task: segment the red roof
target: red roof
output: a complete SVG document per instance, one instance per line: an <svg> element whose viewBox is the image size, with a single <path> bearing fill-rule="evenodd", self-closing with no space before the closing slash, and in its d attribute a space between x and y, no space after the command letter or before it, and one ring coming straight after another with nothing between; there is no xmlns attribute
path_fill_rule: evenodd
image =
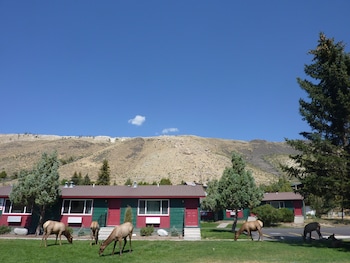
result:
<svg viewBox="0 0 350 263"><path fill-rule="evenodd" d="M205 197L205 193L203 187L200 185L191 186L187 185L163 185L157 186L153 185L132 187L134 186L117 186L86 185L82 186L66 187L61 187L61 197L64 198L198 198ZM6 186L4 187L0 187L0 196L4 197L8 197L11 191L12 187L10 186Z"/></svg>
<svg viewBox="0 0 350 263"><path fill-rule="evenodd" d="M276 201L293 200L303 200L303 198L300 194L292 192L276 192L274 193L265 193L262 201Z"/></svg>

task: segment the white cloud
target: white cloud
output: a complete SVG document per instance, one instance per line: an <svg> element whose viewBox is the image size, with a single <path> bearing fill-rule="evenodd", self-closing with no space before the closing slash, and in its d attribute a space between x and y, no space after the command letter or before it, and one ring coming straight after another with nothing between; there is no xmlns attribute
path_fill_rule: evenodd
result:
<svg viewBox="0 0 350 263"><path fill-rule="evenodd" d="M180 130L177 128L165 128L167 129L163 129L162 132L164 134L172 133L177 132Z"/></svg>
<svg viewBox="0 0 350 263"><path fill-rule="evenodd" d="M146 118L145 116L137 115L132 119L129 119L128 122L129 123L133 125L140 126L145 122Z"/></svg>

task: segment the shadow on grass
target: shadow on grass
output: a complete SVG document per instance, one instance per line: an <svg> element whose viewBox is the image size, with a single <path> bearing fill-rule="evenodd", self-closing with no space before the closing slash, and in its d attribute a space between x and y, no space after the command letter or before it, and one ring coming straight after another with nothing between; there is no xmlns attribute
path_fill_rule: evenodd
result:
<svg viewBox="0 0 350 263"><path fill-rule="evenodd" d="M47 247L56 246L61 246L59 243L58 241L57 244L53 242L54 243L49 243L48 241L47 246ZM62 242L62 246L68 245L72 245L72 243L66 243ZM45 248L45 246L44 241L42 245L39 245L44 248Z"/></svg>
<svg viewBox="0 0 350 263"><path fill-rule="evenodd" d="M267 239L270 241L278 242L287 244L293 246L311 247L320 248L328 248L338 250L336 251L350 252L350 241L342 241L339 247L332 247L332 245L331 241L325 238L319 239L313 239L304 241L303 239L299 237L281 236L274 236Z"/></svg>
<svg viewBox="0 0 350 263"><path fill-rule="evenodd" d="M120 255L119 249L117 252L116 250L114 254L112 254L112 252L108 254L103 254L99 256L103 257L110 256L122 256L126 253L130 253L133 251L131 250L124 250L122 253L122 255Z"/></svg>
<svg viewBox="0 0 350 263"><path fill-rule="evenodd" d="M234 234L235 233L230 230L232 229L222 228L218 228L214 229L210 229L208 232L225 233L230 233Z"/></svg>

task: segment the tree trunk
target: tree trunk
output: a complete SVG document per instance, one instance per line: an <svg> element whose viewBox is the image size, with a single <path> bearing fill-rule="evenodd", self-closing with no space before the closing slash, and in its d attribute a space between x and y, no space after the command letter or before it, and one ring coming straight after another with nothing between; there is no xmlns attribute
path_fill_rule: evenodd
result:
<svg viewBox="0 0 350 263"><path fill-rule="evenodd" d="M35 236L40 235L40 231L42 227L44 218L45 216L45 205L42 205L40 208L40 210L39 221L36 229Z"/></svg>
<svg viewBox="0 0 350 263"><path fill-rule="evenodd" d="M235 213L234 222L233 222L231 231L234 232L235 232L236 227L238 219L238 211L239 210L235 209Z"/></svg>

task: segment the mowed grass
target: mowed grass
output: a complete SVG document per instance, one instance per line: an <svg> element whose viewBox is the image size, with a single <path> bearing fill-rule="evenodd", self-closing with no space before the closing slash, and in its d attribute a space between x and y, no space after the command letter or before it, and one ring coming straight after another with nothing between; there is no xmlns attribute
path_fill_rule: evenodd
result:
<svg viewBox="0 0 350 263"><path fill-rule="evenodd" d="M201 235L202 239L234 239L234 234L232 231L232 223L230 223L224 228L217 228L218 224L217 222L202 222L201 225ZM237 223L237 228L241 228L242 223ZM243 235L239 238L243 238L246 236L244 235Z"/></svg>
<svg viewBox="0 0 350 263"><path fill-rule="evenodd" d="M28 262L53 262L81 262L85 263L94 262L140 262L145 263L150 262L154 263L159 262L165 263L170 262L189 262L194 263L217 262L221 263L234 262L319 262L350 262L350 251L347 243L341 248L329 248L327 242L316 241L305 243L301 241L288 243L287 242L265 241L261 242L244 240L239 241L225 240L179 241L169 241L165 240L157 241L132 241L132 246L133 250L130 254L128 243L122 256L119 256L118 243L116 249L116 255L111 255L113 244L110 244L105 250L102 256L98 255L99 246L90 246L89 241L74 241L73 244L68 244L67 240L62 240L63 246L55 245L53 239L48 240L48 247L40 247L41 240L5 239L0 239L0 261L21 263Z"/></svg>

